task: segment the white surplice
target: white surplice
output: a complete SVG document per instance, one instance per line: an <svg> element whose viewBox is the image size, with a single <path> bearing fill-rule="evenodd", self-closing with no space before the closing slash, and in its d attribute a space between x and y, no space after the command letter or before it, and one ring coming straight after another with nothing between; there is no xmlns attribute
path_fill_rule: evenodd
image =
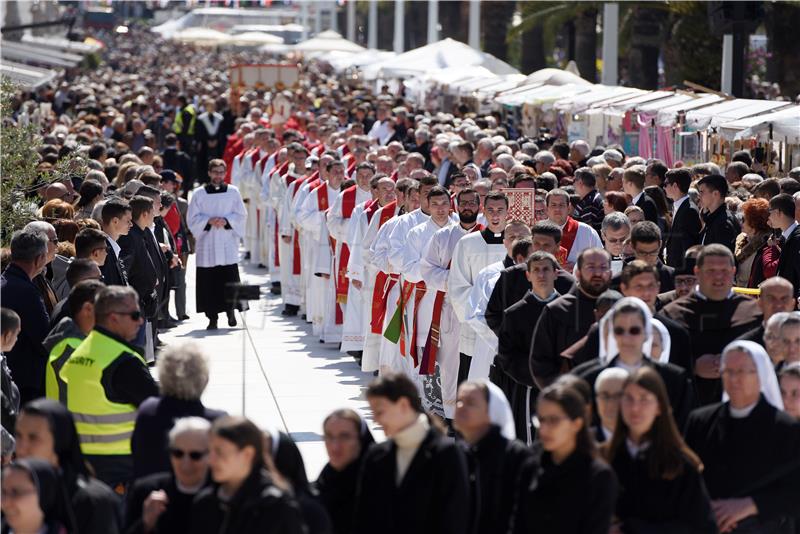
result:
<svg viewBox="0 0 800 534"><path fill-rule="evenodd" d="M187 217L189 228L196 240L196 247L195 256L196 266L201 268L214 267L235 264L239 263L239 240L244 236L246 220L246 211L239 191L235 186L226 185L223 192L208 193L205 186L198 187L193 191L188 208ZM208 227L208 220L216 217L222 217L226 219L231 228L227 230L222 228Z"/></svg>
<svg viewBox="0 0 800 534"><path fill-rule="evenodd" d="M507 267L503 261L498 261L482 269L478 274L468 296L466 311L466 323L476 332L475 348L468 376L468 380L477 380L483 378L488 378L490 368L498 349L498 338L485 321L485 310L501 272Z"/></svg>

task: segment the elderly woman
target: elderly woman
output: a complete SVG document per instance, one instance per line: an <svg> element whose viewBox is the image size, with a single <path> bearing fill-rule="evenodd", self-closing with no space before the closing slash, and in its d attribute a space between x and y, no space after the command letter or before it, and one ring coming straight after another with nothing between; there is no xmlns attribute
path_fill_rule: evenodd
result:
<svg viewBox="0 0 800 534"><path fill-rule="evenodd" d="M800 464L797 453L800 448L800 426L784 411L779 386L771 361L761 346L752 341L734 341L724 348L721 359L721 373L724 392L722 402L703 407L691 413L685 431L685 442L699 456L704 466L703 476L710 496L720 532L746 533L775 533L792 532L792 517L797 514L797 504L800 500Z"/></svg>
<svg viewBox="0 0 800 534"><path fill-rule="evenodd" d="M769 215L769 202L763 199L754 198L745 202L741 207L743 215L742 233L736 238L735 255L738 267L735 279L735 286L755 288L764 280L776 274L780 252L774 247L767 243L771 230L767 222Z"/></svg>
<svg viewBox="0 0 800 534"><path fill-rule="evenodd" d="M141 478L136 481L127 497L126 518L126 534L153 533L171 533L184 531L191 520L191 508L194 497L210 483L208 458L210 422L200 417L185 417L177 420L168 435L170 470Z"/></svg>
<svg viewBox="0 0 800 534"><path fill-rule="evenodd" d="M169 346L160 354L157 365L161 396L148 398L139 407L134 431L131 440L135 478L169 470L169 459L167 443L167 436L175 418L194 416L212 421L226 413L206 408L200 400L209 378L207 357L197 344L191 343Z"/></svg>

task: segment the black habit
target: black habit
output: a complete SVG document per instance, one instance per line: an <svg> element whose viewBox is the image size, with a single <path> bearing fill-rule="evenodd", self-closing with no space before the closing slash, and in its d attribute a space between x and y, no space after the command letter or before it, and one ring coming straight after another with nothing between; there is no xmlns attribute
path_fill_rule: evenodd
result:
<svg viewBox="0 0 800 534"><path fill-rule="evenodd" d="M191 533L190 526L192 511L192 504L195 494L183 493L177 488L174 475L170 472L161 472L137 479L127 495L125 529L125 534L142 534L146 532L142 518L144 502L152 491L162 490L167 494L168 502L166 509L159 517L152 533L174 534Z"/></svg>
<svg viewBox="0 0 800 534"><path fill-rule="evenodd" d="M688 329L692 342L692 354L693 362L703 355L708 354L720 355L726 345L748 331L759 326L762 320L762 315L755 300L745 296L734 294L723 301L713 301L700 296L696 291L689 295L673 302L661 310L661 314L675 321ZM699 404L703 405L717 402L722 396L721 381L718 379L706 379L696 376L695 383L697 388Z"/></svg>
<svg viewBox="0 0 800 534"><path fill-rule="evenodd" d="M763 534L791 532L792 517L797 515L800 498L800 424L789 415L769 404L762 396L748 417L732 418L729 402L719 403L699 408L690 414L685 432L685 439L688 446L698 454L704 465L703 476L711 499L722 499L751 497L758 508L758 516L749 518L739 523L739 528L750 527Z"/></svg>

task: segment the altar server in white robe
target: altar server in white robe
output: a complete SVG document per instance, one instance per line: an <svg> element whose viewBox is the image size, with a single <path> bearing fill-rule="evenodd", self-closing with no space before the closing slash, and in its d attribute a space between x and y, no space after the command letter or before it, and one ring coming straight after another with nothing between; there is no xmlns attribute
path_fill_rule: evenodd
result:
<svg viewBox="0 0 800 534"><path fill-rule="evenodd" d="M361 351L363 346L362 319L362 304L359 290L353 287L347 272L349 261L354 252L354 241L361 225L361 220L366 218L363 212L367 205L373 202L377 192L377 183L375 188L371 187L371 181L375 173L374 165L365 162L358 165L356 171L356 183L339 194L328 216L328 227L331 234L337 241L338 251L336 277L336 298L344 307L344 321L342 327L342 339L341 352Z"/></svg>
<svg viewBox="0 0 800 534"><path fill-rule="evenodd" d="M497 352L498 346L498 338L486 322L484 315L490 298L501 272L505 269L517 263L524 262L530 252L531 246L531 230L523 221L515 220L507 223L504 233L503 243L507 253L506 257L502 260L491 264L480 271L477 276L469 295L466 310L466 323L472 327L476 334L475 350L469 370L468 380L477 380L483 378L488 378L491 365Z"/></svg>
<svg viewBox="0 0 800 534"><path fill-rule="evenodd" d="M278 292L280 270L279 265L278 244L280 240L278 235L277 214L272 205L269 192L270 177L275 176L279 179L286 175L293 151L288 149L286 158L282 161L277 157L280 146L277 139L270 137L267 142L266 153L259 162L259 208L261 212L261 230L260 239L261 261L269 270L273 294Z"/></svg>
<svg viewBox="0 0 800 534"><path fill-rule="evenodd" d="M335 301L335 291L333 287L335 270L332 263L334 256L331 250L332 245L327 225L327 213L339 193L344 177L344 166L341 161L330 159L325 168L327 179L323 181L306 196L296 213L297 222L309 238L307 248L311 257L309 261L309 289L307 296L312 323L312 330L325 342L339 342L343 317L342 309ZM314 306L309 305L313 300Z"/></svg>
<svg viewBox="0 0 800 534"><path fill-rule="evenodd" d="M452 264L448 281L448 291L452 296L453 307L456 315L461 323L459 348L460 356L460 365L458 375L459 383L467 378L472 357L475 353L476 333L470 325L466 324L468 299L470 291L480 270L491 264L502 260L506 255L503 239L508 210L508 199L503 193L495 191L488 194L484 201L484 214L487 220L487 227L479 233L467 236L458 242L453 253ZM478 194L472 190L472 195L460 195L459 202L468 202L472 196L475 202L479 202Z"/></svg>
<svg viewBox="0 0 800 534"><path fill-rule="evenodd" d="M459 204L459 222L445 227L435 233L423 253L420 263L420 274L426 285L426 291L431 293L434 299L430 323L423 326L429 332L423 345L418 348L421 354L420 374L439 377L438 381L429 379L424 381L425 393L424 403L437 411L438 403L441 402L443 414L447 419L453 419L457 393L459 362L459 343L460 323L455 315L447 285L451 264L452 254L459 240L469 233L480 231L481 227L477 223L478 204L467 201Z"/></svg>
<svg viewBox="0 0 800 534"><path fill-rule="evenodd" d="M450 196L446 189L437 185L428 192L427 199L431 218L409 230L404 249L402 263L400 267L407 298L404 302L403 343L401 355L412 368L411 378L420 388L420 393L423 394L423 381L419 371L419 364L421 357L421 349L427 337L432 314L435 291L427 291L420 269L422 254L436 231L456 221L450 214Z"/></svg>
<svg viewBox="0 0 800 534"><path fill-rule="evenodd" d="M403 254L409 231L414 227L428 220L430 216L427 194L438 183L432 175L422 177L419 181L420 185L419 193L420 203L420 208L400 217L388 237L388 262L392 273L399 276L398 284L395 288L397 296L387 301L387 309L384 324L384 336L381 342L380 356L381 368L385 371L391 370L404 372L410 376L413 371L413 365L402 356L400 343L389 339L394 333L390 332L387 338L387 329L398 310L403 290L408 283L403 277L400 267L403 263ZM400 322L404 321L403 309L400 309Z"/></svg>
<svg viewBox="0 0 800 534"><path fill-rule="evenodd" d="M205 313L209 320L208 329L216 329L218 314L226 311L229 326L235 326L234 304L229 301L226 284L240 281L238 268L239 256L239 241L244 235L246 220L246 210L238 189L232 185L225 184L226 165L222 159L214 159L209 162L208 172L210 179L209 183L194 190L188 208L187 217L189 228L196 239L196 307L198 312Z"/></svg>
<svg viewBox="0 0 800 534"><path fill-rule="evenodd" d="M231 169L231 184L240 189L241 189L242 167L243 162L246 155L253 147L255 135L253 132L246 133L243 138L243 148L241 152L233 158Z"/></svg>
<svg viewBox="0 0 800 534"><path fill-rule="evenodd" d="M390 288L397 283L397 278L392 279L386 270L388 246L378 247L380 234L384 245L388 245L387 234L407 206L403 206L399 197L379 207L375 205L366 210L365 214L369 220L361 246L356 249L357 253L351 256L348 266L348 272L354 285L361 284L362 300L365 312L363 318L364 342L361 365L362 371L371 372L379 369L380 348L383 331L383 316L385 312ZM414 192L404 196L407 202L415 201L414 206L418 207L418 183ZM379 199L384 195L389 198L390 193L386 186L379 186ZM381 182L392 181L385 175L379 175ZM391 187L394 191L394 181Z"/></svg>
<svg viewBox="0 0 800 534"><path fill-rule="evenodd" d="M250 152L246 154L241 167L241 193L247 209L247 222L245 236L245 248L249 253L249 260L251 264L261 264L261 237L264 214L260 211L261 171L259 164L261 158L267 155L266 148L270 132L262 127L254 132L254 144Z"/></svg>
<svg viewBox="0 0 800 534"><path fill-rule="evenodd" d="M566 250L566 258L558 257L563 269L571 273L579 255L584 250L590 248L603 248L603 244L598 234L591 226L573 219L570 215L572 211L569 192L559 188L548 192L546 196L546 209L549 220L559 226L562 231L562 238L559 245Z"/></svg>

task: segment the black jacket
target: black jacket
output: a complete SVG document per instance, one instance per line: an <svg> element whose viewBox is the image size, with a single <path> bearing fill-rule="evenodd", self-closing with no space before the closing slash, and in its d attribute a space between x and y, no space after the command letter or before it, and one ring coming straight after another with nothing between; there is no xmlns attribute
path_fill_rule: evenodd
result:
<svg viewBox="0 0 800 534"><path fill-rule="evenodd" d="M149 319L155 317L159 304L158 284L160 277L159 264L151 255L148 243L150 236L145 234L150 229L142 229L134 223L126 236L121 236L118 243L121 248L120 257L128 274L128 280L131 286L137 291L144 316Z"/></svg>
<svg viewBox="0 0 800 534"><path fill-rule="evenodd" d="M466 459L460 447L443 436L436 429L430 429L418 449L399 486L395 482L397 473L396 446L392 440L385 441L372 447L365 457L357 489L354 534L371 534L378 531L384 534L463 534L469 531L470 507Z"/></svg>
<svg viewBox="0 0 800 534"><path fill-rule="evenodd" d="M144 534L144 524L142 520L144 501L152 491L162 490L167 494L168 502L166 509L158 518L153 534L189 534L192 514L192 503L196 494L188 494L180 492L176 485L174 475L170 472L161 472L137 479L128 492L126 505L125 534Z"/></svg>
<svg viewBox="0 0 800 534"><path fill-rule="evenodd" d="M0 276L0 294L3 306L17 312L21 321L21 330L16 344L6 355L8 365L13 380L19 389L22 404L45 395L45 368L48 355L42 344L49 331L49 318L41 293L22 268L12 262Z"/></svg>
<svg viewBox="0 0 800 534"><path fill-rule="evenodd" d="M495 365L499 366L503 372L512 378L515 382L528 386L535 386L529 363L533 334L536 323L546 303L537 299L530 289L521 300L506 309L498 337L498 353L495 359Z"/></svg>
<svg viewBox="0 0 800 534"><path fill-rule="evenodd" d="M100 268L101 272L103 276L103 280L106 285L129 285L126 269L120 258L118 258L110 242L110 238L107 238L107 244L106 248L107 254L105 262Z"/></svg>
<svg viewBox="0 0 800 534"><path fill-rule="evenodd" d="M722 244L729 248L731 252L735 252L735 242L736 238L741 232L739 223L735 216L727 210L727 206L723 203L714 213L703 212L702 217L705 225L700 235L701 239L700 243L706 245L716 243Z"/></svg>
<svg viewBox="0 0 800 534"><path fill-rule="evenodd" d="M499 427L493 425L485 437L472 447L462 443L466 451L470 478L472 509L474 513L471 532L478 534L506 534L512 524L511 520L516 497L515 493L520 483L520 476L524 470L530 470L534 462L534 452L518 440L509 440L502 436Z"/></svg>
<svg viewBox="0 0 800 534"><path fill-rule="evenodd" d="M659 257L656 263L656 268L659 276L660 292L666 292L675 289L674 281L675 269L663 263ZM610 288L619 291L621 283L622 274L620 273L612 277ZM626 265L635 259L631 257L624 260L623 265Z"/></svg>
<svg viewBox="0 0 800 534"><path fill-rule="evenodd" d="M666 247L666 262L670 267L677 268L683 268L685 251L690 247L698 244L700 240L701 222L699 212L696 206L687 197L681 204L674 216L671 228L666 237L665 245ZM662 288L662 292L667 290Z"/></svg>
<svg viewBox="0 0 800 534"><path fill-rule="evenodd" d="M779 262L777 275L787 279L792 283L794 287L795 297L800 296L800 225L795 227L782 247Z"/></svg>
<svg viewBox="0 0 800 534"><path fill-rule="evenodd" d="M764 522L797 514L800 492L800 424L786 413L772 406L762 397L749 416L739 419L731 417L729 403L718 403L700 408L691 413L685 431L685 439L688 446L697 453L704 465L703 476L711 499L752 497L759 511L758 520ZM763 529L752 532L773 532Z"/></svg>
<svg viewBox="0 0 800 534"><path fill-rule="evenodd" d="M710 534L718 532L709 497L701 473L689 461L685 459L682 472L672 480L650 478L647 459L652 449L647 448L639 452L635 458L631 457L628 447L623 444L611 463L619 483L619 495L616 507L616 517L623 523L623 532L635 534Z"/></svg>
<svg viewBox="0 0 800 534"><path fill-rule="evenodd" d="M690 413L696 406L695 394L691 375L684 369L670 363L664 364L644 358L642 363L658 372L665 384L672 410L673 416L678 424L679 429L683 427ZM605 365L598 360L587 362L573 369L572 373L587 381L592 388L593 401L594 403L594 384L600 372L607 368L616 366L619 357L617 355ZM593 413L597 413L596 407Z"/></svg>
<svg viewBox="0 0 800 534"><path fill-rule="evenodd" d="M168 433L178 418L193 416L201 417L211 422L220 416L225 415L224 411L205 408L200 400L193 401L179 399L172 397L150 397L139 405L134 431L131 438L131 444L135 477L140 478L145 476L170 470L170 465L168 451Z"/></svg>
<svg viewBox="0 0 800 534"><path fill-rule="evenodd" d="M555 533L584 534L608 534L617 494L617 481L612 469L604 462L576 451L558 466L553 462L550 453L541 451L541 446L536 444L537 460L521 477L522 485L517 501L514 519L514 534Z"/></svg>
<svg viewBox="0 0 800 534"><path fill-rule="evenodd" d="M645 218L645 220L652 222L658 225L659 223L659 215L657 207L654 201L643 191L635 205L643 210Z"/></svg>
<svg viewBox="0 0 800 534"><path fill-rule="evenodd" d="M215 484L201 491L195 498L192 508L190 532L194 534L303 534L305 529L300 510L295 500L290 494L276 486L267 472L263 470L257 470L252 472L229 502L221 501L218 495L218 486Z"/></svg>
<svg viewBox="0 0 800 534"><path fill-rule="evenodd" d="M526 263L513 265L509 262L507 267L501 272L490 297L485 314L485 318L489 326L498 336L503 319L505 310L522 299L532 286L525 276L527 269ZM563 295L569 292L575 284L575 278L564 270L558 269L555 285L556 291Z"/></svg>
<svg viewBox="0 0 800 534"><path fill-rule="evenodd" d="M764 341L765 328L763 324L762 324L756 328L752 329L738 337L737 340L743 340L752 341L758 344L765 348L765 339Z"/></svg>
<svg viewBox="0 0 800 534"><path fill-rule="evenodd" d="M195 181L192 159L184 152L179 150L175 147L169 147L164 149L162 154L163 166L164 170L172 170L178 173L182 176L184 184L188 182L191 184ZM184 185L184 189L192 187L191 185Z"/></svg>

